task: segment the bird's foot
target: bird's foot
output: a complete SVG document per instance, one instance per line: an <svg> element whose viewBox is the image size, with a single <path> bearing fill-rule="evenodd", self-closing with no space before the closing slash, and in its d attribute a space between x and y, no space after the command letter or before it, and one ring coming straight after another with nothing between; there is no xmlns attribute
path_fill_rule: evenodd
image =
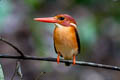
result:
<svg viewBox="0 0 120 80"><path fill-rule="evenodd" d="M57 64L59 64L60 58L60 53L58 53L57 60Z"/></svg>
<svg viewBox="0 0 120 80"><path fill-rule="evenodd" d="M76 61L75 55L73 55L73 65L75 65Z"/></svg>

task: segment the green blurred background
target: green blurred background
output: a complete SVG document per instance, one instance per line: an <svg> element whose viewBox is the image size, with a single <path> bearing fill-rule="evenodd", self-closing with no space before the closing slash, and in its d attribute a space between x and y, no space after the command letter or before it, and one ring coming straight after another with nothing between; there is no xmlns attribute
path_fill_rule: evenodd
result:
<svg viewBox="0 0 120 80"><path fill-rule="evenodd" d="M78 28L78 32L80 37L81 45L81 54L77 56L77 60L91 61L93 62L105 64L115 65L120 66L120 0L0 0L0 36L4 37L6 39L11 42L19 48L27 55L43 57L57 57L56 53L55 53L53 44L53 40L52 36L53 36L54 25L52 24L46 23L42 23L34 21L33 18L40 17L49 17L57 15L55 14L59 14L63 13L68 14L75 18L77 22ZM23 61L21 62L22 66L22 71L24 80L120 80L120 72L109 70L93 68L90 67L74 66L67 67L63 64L58 64L54 62L34 61ZM15 60L1 59L1 61L0 61L3 66L5 76L5 80L10 80L10 79L13 74L15 67ZM0 53L6 53L12 55L17 55L17 52L7 45L3 43L0 43ZM19 76L15 76L15 80L19 80ZM45 74L41 74L41 72L46 72ZM38 77L39 75L39 79L35 79Z"/></svg>

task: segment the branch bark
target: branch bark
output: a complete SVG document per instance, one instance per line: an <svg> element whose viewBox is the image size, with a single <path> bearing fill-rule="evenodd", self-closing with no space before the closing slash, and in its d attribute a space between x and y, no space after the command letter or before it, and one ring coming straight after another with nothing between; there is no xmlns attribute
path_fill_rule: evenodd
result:
<svg viewBox="0 0 120 80"><path fill-rule="evenodd" d="M0 40L1 41L9 45L15 49L21 56L17 56L5 55L0 54L0 58L14 59L18 59L27 60L35 60L44 61L57 62L57 59L55 58L49 58L51 57L46 58L42 58L34 56L28 56L24 55L24 53L11 43L5 40L1 37ZM76 61L76 65L87 66L99 68L101 68L113 70L120 71L120 67L116 66L109 65L101 64L90 62L80 61ZM74 63L70 60L68 60L60 59L61 64L62 63L66 63L66 62L71 64Z"/></svg>
<svg viewBox="0 0 120 80"><path fill-rule="evenodd" d="M42 56L42 58L34 56L25 56L24 54L24 57L20 56L16 56L6 55L0 55L0 58L15 59L19 59L26 60L33 60L44 61L57 62L57 58L50 58L52 57L44 58ZM90 62L80 61L76 61L76 65L87 66L93 67L106 69L113 70L120 71L120 67L116 66L109 65L101 64ZM68 60L60 59L60 63L66 63L67 62L71 64L73 63L72 60Z"/></svg>

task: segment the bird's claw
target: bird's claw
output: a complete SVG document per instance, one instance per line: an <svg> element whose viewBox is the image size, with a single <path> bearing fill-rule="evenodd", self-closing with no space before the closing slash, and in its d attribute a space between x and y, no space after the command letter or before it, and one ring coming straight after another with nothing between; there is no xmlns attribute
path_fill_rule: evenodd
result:
<svg viewBox="0 0 120 80"><path fill-rule="evenodd" d="M76 63L76 59L74 54L73 56L73 65L77 64Z"/></svg>
<svg viewBox="0 0 120 80"><path fill-rule="evenodd" d="M57 60L57 64L59 64L60 58L59 59L60 55L58 52Z"/></svg>

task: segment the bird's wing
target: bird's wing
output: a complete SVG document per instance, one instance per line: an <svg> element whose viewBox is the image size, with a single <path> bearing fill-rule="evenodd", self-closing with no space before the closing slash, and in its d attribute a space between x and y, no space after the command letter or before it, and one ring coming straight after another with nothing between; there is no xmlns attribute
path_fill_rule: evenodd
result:
<svg viewBox="0 0 120 80"><path fill-rule="evenodd" d="M54 43L54 49L56 53L57 55L58 53L55 46L55 41ZM64 57L62 55L59 56Z"/></svg>
<svg viewBox="0 0 120 80"><path fill-rule="evenodd" d="M80 52L80 41L78 33L76 27L75 29L76 38L78 45L78 55Z"/></svg>
<svg viewBox="0 0 120 80"><path fill-rule="evenodd" d="M54 49L56 53L58 53L55 46L55 41L54 43Z"/></svg>

